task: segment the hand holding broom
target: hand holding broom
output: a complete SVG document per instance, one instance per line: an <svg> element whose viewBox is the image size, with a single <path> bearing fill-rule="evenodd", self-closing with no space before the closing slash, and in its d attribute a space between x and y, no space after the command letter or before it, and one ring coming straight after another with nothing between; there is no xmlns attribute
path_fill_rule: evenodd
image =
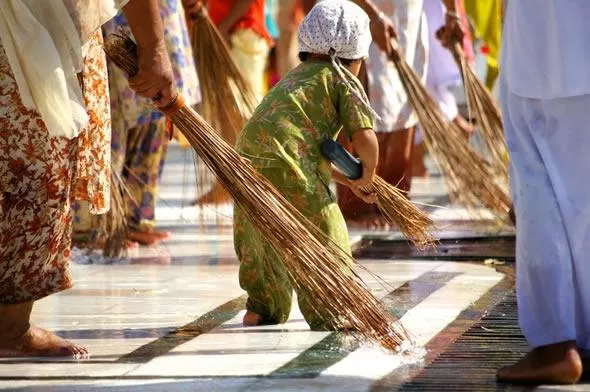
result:
<svg viewBox="0 0 590 392"><path fill-rule="evenodd" d="M369 185L364 189L369 193L375 193L377 197L377 205L386 218L390 223L398 225L403 234L417 246L422 247L432 245L436 239L428 230L435 224L430 217L411 203L403 193L394 186L388 183L380 177L376 176L373 183ZM321 150L324 156L334 164L339 171L351 180L361 178L363 173L363 167L360 161L354 157L337 142L329 139L324 141L321 146Z"/></svg>
<svg viewBox="0 0 590 392"><path fill-rule="evenodd" d="M310 306L331 321L335 329L348 326L365 339L379 344L389 350L398 351L401 345L409 340L408 333L394 316L386 310L349 266L355 262L348 252L342 249L286 200L278 190L231 147L191 108L184 105L179 97L170 106L162 109L183 134L224 186L232 195L236 203L256 228L263 235L280 257L294 284L309 293ZM137 47L128 37L110 35L105 44L106 53L118 66L131 75L137 72Z"/></svg>

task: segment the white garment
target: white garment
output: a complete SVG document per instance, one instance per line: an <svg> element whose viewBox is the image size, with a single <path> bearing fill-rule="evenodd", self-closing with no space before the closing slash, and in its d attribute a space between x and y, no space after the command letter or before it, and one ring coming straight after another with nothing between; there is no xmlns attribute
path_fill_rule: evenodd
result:
<svg viewBox="0 0 590 392"><path fill-rule="evenodd" d="M82 45L101 24L116 13L117 6L122 7L126 0L64 0L60 1L18 0L3 0L0 10L0 40L4 48L17 83L22 101L27 108L37 110L44 122L50 135L71 138L76 137L88 120L77 75L82 69Z"/></svg>
<svg viewBox="0 0 590 392"><path fill-rule="evenodd" d="M588 178L590 139L588 128L588 109L590 105L590 95L549 100L540 100L521 97L508 91L505 79L501 78L501 97L506 138L510 154L511 183L517 223L516 276L520 326L530 345L536 347L575 339L579 347L590 350L590 286L586 280L590 275L590 182Z"/></svg>
<svg viewBox="0 0 590 392"><path fill-rule="evenodd" d="M586 0L519 0L508 2L503 36L510 38L503 40L501 68L505 75L510 91L518 95L531 98L548 99L590 94L590 73L588 67L590 60L590 1Z"/></svg>
<svg viewBox="0 0 590 392"><path fill-rule="evenodd" d="M368 81L368 87L371 104L382 120L376 122L375 131L382 132L391 132L413 127L418 123L418 119L410 104L394 64L388 58L377 45L373 44L370 49L367 63ZM376 6L392 19L398 35L398 41L406 61L421 78L424 83L427 75L428 32L423 6L423 0L373 0Z"/></svg>

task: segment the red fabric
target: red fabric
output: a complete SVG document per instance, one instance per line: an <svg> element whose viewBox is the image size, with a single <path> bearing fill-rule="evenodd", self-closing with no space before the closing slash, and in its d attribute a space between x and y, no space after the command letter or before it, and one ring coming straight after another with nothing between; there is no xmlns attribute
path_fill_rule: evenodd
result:
<svg viewBox="0 0 590 392"><path fill-rule="evenodd" d="M245 29L251 29L271 43L272 43L272 39L265 26L265 0L254 0L245 15L232 26L230 31ZM208 5L208 9L209 15L214 23L218 26L223 21L237 1L238 0L209 0Z"/></svg>

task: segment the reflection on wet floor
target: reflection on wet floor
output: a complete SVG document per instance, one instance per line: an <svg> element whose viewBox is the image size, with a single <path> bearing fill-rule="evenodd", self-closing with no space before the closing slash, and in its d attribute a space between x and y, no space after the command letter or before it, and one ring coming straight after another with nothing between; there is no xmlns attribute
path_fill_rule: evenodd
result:
<svg viewBox="0 0 590 392"><path fill-rule="evenodd" d="M371 290L402 322L419 344L427 348L424 362L408 363L408 359L359 342L351 334L310 331L295 302L289 321L283 325L245 328L241 325L246 298L237 281L238 265L233 248L231 226L215 226L215 211L199 211L188 205L195 191L189 180L183 184L177 174L186 171L184 152L173 146L163 178L162 200L157 212L162 228L173 232L173 238L158 247L141 250L125 259L109 260L77 251L73 268L75 288L41 300L34 310L33 321L56 331L62 336L88 346L93 355L88 361L78 362L68 359L20 359L0 360L0 390L53 392L59 391L325 391L416 390L465 390L506 389L493 381L493 368L502 362L516 358L523 346L510 355L485 343L504 344L494 331L500 324L508 334L517 334L512 289L514 236L512 230L480 220L468 219L463 212L448 208L431 211L446 233L438 252L420 253L410 248L395 232L380 233L352 232L359 262L382 279L361 270L361 275ZM417 181L413 194L414 199L427 203L446 198L441 179ZM505 265L485 264L484 260L491 257L509 261ZM496 314L496 305L505 307L506 317ZM222 209L223 219L231 219L231 209ZM489 334L480 333L483 327L491 330ZM483 342L481 347L474 344L474 340Z"/></svg>

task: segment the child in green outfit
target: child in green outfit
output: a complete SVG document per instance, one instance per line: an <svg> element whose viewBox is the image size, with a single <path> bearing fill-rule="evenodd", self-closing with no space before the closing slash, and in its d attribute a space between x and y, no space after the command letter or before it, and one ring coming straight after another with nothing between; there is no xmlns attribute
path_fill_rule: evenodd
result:
<svg viewBox="0 0 590 392"><path fill-rule="evenodd" d="M238 151L252 163L291 203L344 249L350 251L347 228L336 199L329 187L331 180L348 186L367 203L375 203L376 195L365 193L360 189L372 183L378 158L378 144L373 128L374 114L357 77L362 61L367 55L371 40L368 16L357 6L346 0L324 0L314 7L302 23L298 34L302 63L288 74L269 92L242 131L237 144ZM234 246L240 262L240 286L248 292L247 312L243 320L245 326L282 323L288 319L291 307L293 287L287 273L272 247L252 225L237 207L234 213ZM363 164L363 178L352 182L332 169L330 162L323 158L319 147L323 140L336 138L341 129L346 132ZM315 330L334 329L332 320L326 319L319 310L311 309L304 290L297 290L299 306L310 327Z"/></svg>

